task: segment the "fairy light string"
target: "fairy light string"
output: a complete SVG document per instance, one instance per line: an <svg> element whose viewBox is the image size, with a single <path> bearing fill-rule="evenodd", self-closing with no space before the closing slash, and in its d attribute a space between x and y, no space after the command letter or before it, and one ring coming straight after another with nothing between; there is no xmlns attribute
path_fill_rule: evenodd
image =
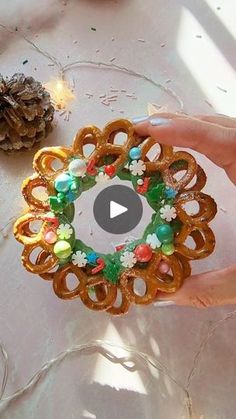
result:
<svg viewBox="0 0 236 419"><path fill-rule="evenodd" d="M146 364L151 366L169 378L183 393L184 397L183 401L188 419L197 419L194 414L192 400L189 388L200 362L200 360L207 344L218 328L222 327L226 322L235 318L236 316L236 310L228 313L221 319L214 322L207 332L206 335L200 344L193 361L193 365L188 375L185 386L177 379L173 377L167 367L165 366L152 356L138 350L134 347L126 345L120 345L108 341L98 340L70 347L45 363L29 380L25 385L21 387L11 395L4 397L6 387L8 380L8 355L2 343L0 346L0 350L3 362L3 377L0 392L0 409L3 405L7 406L10 402L19 398L28 391L33 389L40 380L45 378L47 374L54 367L59 367L59 363L71 355L71 354L76 353L80 355L84 352L88 352L94 350L103 355L111 362L118 363L128 370L134 371L134 367L127 366L127 362L131 359L127 357L118 357L108 349L121 349L138 358Z"/></svg>
<svg viewBox="0 0 236 419"><path fill-rule="evenodd" d="M76 353L79 355L86 351L95 350L106 357L109 361L121 364L127 370L133 370L135 369L125 364L129 361L130 363L130 358L126 357L118 357L108 350L108 348L115 349L121 349L138 358L147 365L150 365L161 373L167 376L184 394L184 403L186 412L188 419L194 419L191 398L187 389L176 379L172 376L166 367L153 357L130 346L124 345L119 345L108 341L96 340L88 343L72 346L64 351L59 353L56 357L51 359L42 366L29 380L25 385L21 387L11 395L3 397L8 380L8 356L7 352L2 344L0 344L0 350L2 355L4 372L0 393L0 409L5 403L5 406L14 400L19 398L28 391L33 389L40 380L46 377L46 376L53 367L58 367L61 362L72 354Z"/></svg>
<svg viewBox="0 0 236 419"><path fill-rule="evenodd" d="M64 81L65 81L65 76L67 72L77 67L87 66L91 68L98 69L118 71L126 74L143 80L149 83L155 87L163 91L171 97L176 101L180 109L178 110L183 111L184 105L183 101L180 97L174 90L169 87L164 86L162 83L156 81L151 77L129 68L123 65L93 60L77 60L73 62L67 64L63 66L59 59L54 56L50 53L42 49L34 42L29 39L23 34L19 30L16 32L4 25L0 23L0 27L6 31L12 34L22 38L26 42L37 52L43 56L58 68L58 79Z"/></svg>

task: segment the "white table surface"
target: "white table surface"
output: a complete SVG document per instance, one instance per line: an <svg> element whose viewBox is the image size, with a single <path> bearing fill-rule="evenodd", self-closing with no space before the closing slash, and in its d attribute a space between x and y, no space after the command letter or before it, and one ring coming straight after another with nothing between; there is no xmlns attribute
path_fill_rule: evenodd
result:
<svg viewBox="0 0 236 419"><path fill-rule="evenodd" d="M24 32L26 36L66 64L77 59L109 60L115 56L115 62L147 75L164 84L170 78L168 85L183 99L185 111L191 113L222 113L235 116L236 82L235 25L236 5L234 0L144 0L42 0L37 2L29 0L11 0L0 4L0 23ZM131 345L154 356L168 367L174 377L185 385L195 355L210 325L236 307L228 307L204 310L172 307L133 307L127 316L117 318L87 310L79 300L64 302L56 298L49 283L26 272L20 262L21 246L10 233L8 238L1 241L0 252L1 269L0 278L0 338L10 355L10 374L6 394L10 394L26 382L41 365L56 354L71 345L99 339ZM79 357L75 355L56 368L31 392L10 405L0 413L3 419L33 419L95 418L176 419L187 418L181 391L162 374L155 374L139 361L136 372L129 372L119 364L112 363L101 355L92 354ZM145 82L118 72L82 68L67 73L68 80L75 80L76 101L72 104L70 122L56 115L57 125L45 144L71 144L73 136L81 126L91 122L101 127L109 120L123 116L130 117L146 113L147 102L168 105L170 110L178 110L177 104L165 93ZM236 406L235 395L236 378L235 370L236 350L235 316L218 327L203 351L189 389L196 419L234 419ZM236 237L235 216L236 198L235 189L223 172L201 156L196 156L208 175L207 191L213 195L218 204L219 211L212 225L216 234L217 244L215 253L206 260L194 265L195 272L222 267L235 261L235 241ZM0 71L5 76L22 71L46 83L57 71L21 38L18 31L15 36L0 29ZM4 225L10 217L20 213L23 207L20 189L23 179L32 173L32 151L26 154L0 155L0 226ZM100 95L109 91L111 86L136 93L137 101L120 94L112 110L101 103ZM101 242L102 232L94 238ZM83 204L89 208L89 197ZM94 96L89 98L85 95L90 91ZM22 64L26 58L28 63Z"/></svg>

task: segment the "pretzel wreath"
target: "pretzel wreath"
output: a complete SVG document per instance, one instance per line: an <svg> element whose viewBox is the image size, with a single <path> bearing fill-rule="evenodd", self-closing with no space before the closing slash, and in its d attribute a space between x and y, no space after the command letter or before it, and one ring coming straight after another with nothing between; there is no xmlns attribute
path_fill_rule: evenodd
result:
<svg viewBox="0 0 236 419"><path fill-rule="evenodd" d="M215 242L214 235L208 224L216 215L216 205L213 199L201 191L206 183L206 174L197 164L193 156L184 151L174 151L171 146L159 145L160 152L151 157L151 152L156 146L156 141L151 138L139 138L128 120L117 120L106 125L103 131L94 126L85 127L78 132L71 147L52 147L44 148L36 153L33 163L35 174L24 181L22 190L29 209L15 222L14 231L16 239L24 245L22 263L28 271L40 275L43 279L52 281L54 291L61 299L73 299L79 297L88 308L95 310L104 310L112 314L123 314L127 312L131 304L149 304L158 299L158 292L174 293L191 273L190 261L207 257L214 250ZM131 182L135 191L145 197L153 210L152 218L140 239L126 242L117 247L113 254L100 254L76 237L73 225L74 209L74 202L85 191L102 181L105 187L114 176ZM144 294L136 290L136 279L142 279L145 286ZM123 132L127 137L123 145L116 144L116 135ZM84 147L87 143L96 146L88 158L84 153ZM76 284L72 289L68 284L68 277L71 273L76 279ZM48 197L44 200L36 194L38 188L43 189ZM198 206L197 210L192 213L188 209L188 204Z"/></svg>

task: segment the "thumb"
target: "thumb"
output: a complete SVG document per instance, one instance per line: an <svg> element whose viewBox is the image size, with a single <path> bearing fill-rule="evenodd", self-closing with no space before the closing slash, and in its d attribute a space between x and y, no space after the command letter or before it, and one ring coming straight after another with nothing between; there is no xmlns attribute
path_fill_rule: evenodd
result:
<svg viewBox="0 0 236 419"><path fill-rule="evenodd" d="M175 293L171 295L168 293L157 293L157 299L174 301L176 305L189 306L200 308L211 307L236 303L236 264L234 266L224 269L191 276L190 278L186 279L182 287Z"/></svg>
<svg viewBox="0 0 236 419"><path fill-rule="evenodd" d="M135 131L141 136L145 136L149 135L162 144L185 147L193 149L205 155L216 164L225 169L231 180L236 184L236 170L234 158L236 151L236 129L193 117L189 117L184 115L168 114L157 114L150 117L144 118L138 123L139 118L133 120L135 127Z"/></svg>

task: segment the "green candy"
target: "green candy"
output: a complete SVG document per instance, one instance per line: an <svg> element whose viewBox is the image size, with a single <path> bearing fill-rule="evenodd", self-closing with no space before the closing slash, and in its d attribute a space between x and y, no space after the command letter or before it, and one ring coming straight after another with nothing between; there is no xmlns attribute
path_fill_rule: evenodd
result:
<svg viewBox="0 0 236 419"><path fill-rule="evenodd" d="M168 224L163 224L158 227L157 226L156 233L157 237L160 241L161 242L167 244L172 242L174 237L173 231L170 225Z"/></svg>
<svg viewBox="0 0 236 419"><path fill-rule="evenodd" d="M59 192L57 195L57 197L59 200L59 202L62 202L65 198L65 194L63 192Z"/></svg>
<svg viewBox="0 0 236 419"><path fill-rule="evenodd" d="M161 249L164 254L169 256L173 254L175 250L175 248L173 244L171 243L167 243L169 244L163 244L161 248Z"/></svg>
<svg viewBox="0 0 236 419"><path fill-rule="evenodd" d="M56 256L60 259L65 259L69 257L71 255L72 251L71 245L66 241L64 240L59 240L54 246L54 252Z"/></svg>

